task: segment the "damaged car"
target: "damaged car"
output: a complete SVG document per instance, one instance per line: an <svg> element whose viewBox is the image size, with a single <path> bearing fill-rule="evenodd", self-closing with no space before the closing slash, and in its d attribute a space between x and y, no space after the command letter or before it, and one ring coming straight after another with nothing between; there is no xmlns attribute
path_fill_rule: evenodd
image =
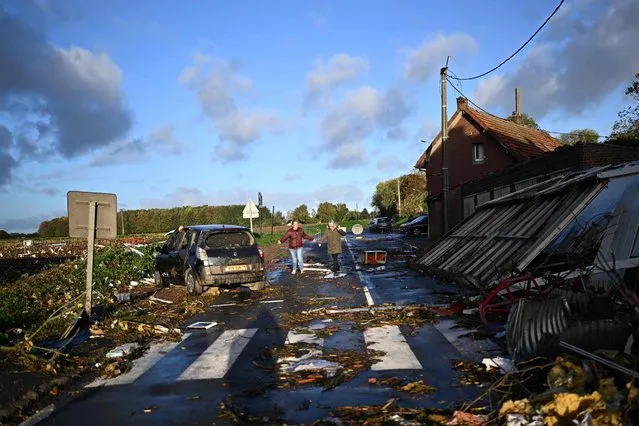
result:
<svg viewBox="0 0 639 426"><path fill-rule="evenodd" d="M264 254L252 232L246 227L227 225L199 225L182 227L170 232L166 241L157 251L155 264L154 279L158 286L167 286L171 280L185 282L189 295L200 295L206 287L228 285L246 285L252 290L261 290L264 286L265 277Z"/></svg>

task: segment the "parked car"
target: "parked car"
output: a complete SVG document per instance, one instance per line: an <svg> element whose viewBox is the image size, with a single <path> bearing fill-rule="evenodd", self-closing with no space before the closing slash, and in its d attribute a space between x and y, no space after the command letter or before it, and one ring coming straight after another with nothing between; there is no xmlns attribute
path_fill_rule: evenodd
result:
<svg viewBox="0 0 639 426"><path fill-rule="evenodd" d="M373 219L369 226L369 232L386 232L391 230L392 224L392 219L388 217L380 217Z"/></svg>
<svg viewBox="0 0 639 426"><path fill-rule="evenodd" d="M400 226L400 231L406 235L411 235L418 236L424 234L428 235L429 229L429 220L428 215L422 215Z"/></svg>
<svg viewBox="0 0 639 426"><path fill-rule="evenodd" d="M251 231L245 227L229 225L199 225L182 227L168 234L168 238L156 254L154 280L158 286L166 286L172 278L186 283L188 294L198 295L202 293L205 287L225 285L246 285L253 290L263 289L265 279L264 254Z"/></svg>

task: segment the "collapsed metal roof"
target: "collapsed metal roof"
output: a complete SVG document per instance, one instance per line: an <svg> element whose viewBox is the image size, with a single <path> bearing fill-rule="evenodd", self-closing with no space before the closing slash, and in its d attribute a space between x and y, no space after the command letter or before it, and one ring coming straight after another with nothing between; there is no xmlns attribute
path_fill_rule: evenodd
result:
<svg viewBox="0 0 639 426"><path fill-rule="evenodd" d="M486 203L479 207L476 212L440 239L416 262L435 272L442 272L477 286L490 286L502 279L522 272L548 247L558 248L566 238L574 238L576 233L567 231L578 226L587 227L603 214L610 213L614 219L605 223L607 227L598 257L619 260L628 259L632 251L639 218L639 201L635 201L639 192L639 163L627 163L622 165L600 167L559 176Z"/></svg>

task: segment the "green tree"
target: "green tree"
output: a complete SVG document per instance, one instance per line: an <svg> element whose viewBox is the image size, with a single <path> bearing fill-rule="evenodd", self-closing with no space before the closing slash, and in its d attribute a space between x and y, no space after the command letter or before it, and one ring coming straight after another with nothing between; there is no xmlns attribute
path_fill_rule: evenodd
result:
<svg viewBox="0 0 639 426"><path fill-rule="evenodd" d="M626 89L625 94L631 98L631 105L627 107L618 113L618 118L614 124L611 139L614 139L624 141L639 141L639 73L637 73L634 80Z"/></svg>
<svg viewBox="0 0 639 426"><path fill-rule="evenodd" d="M370 214L366 208L365 208L361 211L360 216L360 218L368 219L370 218Z"/></svg>
<svg viewBox="0 0 639 426"><path fill-rule="evenodd" d="M297 220L302 223L309 223L311 220L308 208L306 204L303 204L295 208L291 214L291 219L293 220Z"/></svg>
<svg viewBox="0 0 639 426"><path fill-rule="evenodd" d="M334 204L327 202L323 202L319 204L317 211L320 223L325 223L331 220L340 220L336 219L337 215L337 208Z"/></svg>
<svg viewBox="0 0 639 426"><path fill-rule="evenodd" d="M418 172L414 172L397 178L382 182L377 185L375 193L372 198L372 206L383 216L395 216L398 212L398 203L397 188L398 179L400 179L401 207L401 214L405 217L422 213L425 209L425 204L426 182L423 175Z"/></svg>
<svg viewBox="0 0 639 426"><path fill-rule="evenodd" d="M11 237L11 236L8 232L4 230L0 230L0 239L10 239Z"/></svg>
<svg viewBox="0 0 639 426"><path fill-rule="evenodd" d="M337 221L341 221L345 220L349 212L349 210L345 203L340 203L336 205L336 213L335 220Z"/></svg>
<svg viewBox="0 0 639 426"><path fill-rule="evenodd" d="M519 116L515 115L514 114L507 118L507 120L512 121L519 124L535 129L539 130L540 129L538 123L529 115L521 112Z"/></svg>
<svg viewBox="0 0 639 426"><path fill-rule="evenodd" d="M558 138L563 144L568 145L573 145L578 142L587 143L597 143L599 140L599 134L595 130L591 129L578 129L570 132L570 133L563 134Z"/></svg>

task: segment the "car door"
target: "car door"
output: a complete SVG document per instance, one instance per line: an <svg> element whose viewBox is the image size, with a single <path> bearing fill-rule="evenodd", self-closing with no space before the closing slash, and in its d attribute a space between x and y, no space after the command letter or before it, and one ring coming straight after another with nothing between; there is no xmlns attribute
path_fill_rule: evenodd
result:
<svg viewBox="0 0 639 426"><path fill-rule="evenodd" d="M193 230L186 229L184 233L177 246L175 258L175 266L177 273L181 276L183 276L188 266L188 261L190 252L192 247L193 239Z"/></svg>
<svg viewBox="0 0 639 426"><path fill-rule="evenodd" d="M161 272L166 272L170 271L172 267L171 262L170 255L171 247L174 245L177 234L175 233L171 233L165 242L160 248L156 254L156 268Z"/></svg>

